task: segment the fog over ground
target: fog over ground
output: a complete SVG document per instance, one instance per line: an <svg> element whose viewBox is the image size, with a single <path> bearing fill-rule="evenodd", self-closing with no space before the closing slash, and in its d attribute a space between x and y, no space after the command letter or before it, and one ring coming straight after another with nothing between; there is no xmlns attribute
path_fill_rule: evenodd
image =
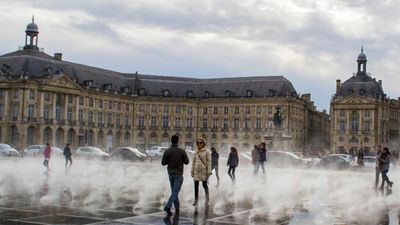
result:
<svg viewBox="0 0 400 225"><path fill-rule="evenodd" d="M302 219L311 217L315 224L335 224L340 223L377 224L383 214L387 213L389 208L395 208L400 206L399 178L399 172L395 170L389 171L389 177L394 181L393 192L377 191L373 188L374 178L374 171L367 172L347 171L332 171L312 169L303 170L268 168L265 180L261 174L257 177L252 176L252 166L242 162L237 169L236 175L237 183L233 185L227 174L226 161L220 161L220 168L221 185L215 188L216 180L214 173L209 182L211 203L209 210L215 215L223 216L231 213L239 220L245 219L246 223L250 223L258 218L266 218L273 221L283 218L291 218L292 224L301 224ZM69 172L65 171L63 160L58 158L51 159L50 164L51 170L48 177L42 164L42 158L2 158L0 165L0 203L28 196L28 201L37 202L41 205L54 205L63 203L70 207L83 207L89 211L101 208L111 208L121 205L135 205L138 211L142 207L158 205L160 211L169 197L170 191L166 168L161 166L158 161L139 163L75 160ZM190 175L190 164L185 169L184 181L180 195L181 207L193 211L193 181ZM201 207L204 200L204 193L200 184L200 203ZM244 216L239 212L252 210L257 209L251 211L249 215Z"/></svg>

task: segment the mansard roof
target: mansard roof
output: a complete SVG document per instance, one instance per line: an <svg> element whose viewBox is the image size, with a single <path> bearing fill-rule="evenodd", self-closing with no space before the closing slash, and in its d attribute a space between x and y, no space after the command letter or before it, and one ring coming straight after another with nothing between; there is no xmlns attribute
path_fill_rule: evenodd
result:
<svg viewBox="0 0 400 225"><path fill-rule="evenodd" d="M342 84L340 89L339 96L344 97L352 95L354 95L380 99L385 97L385 95L381 85L374 79L369 76L369 75L364 74L360 74L351 77Z"/></svg>
<svg viewBox="0 0 400 225"><path fill-rule="evenodd" d="M205 97L206 92L212 97L227 97L226 93L230 92L230 97L256 97L297 95L297 92L289 80L282 76L261 76L243 77L215 78L203 79L183 77L149 75L134 73L122 73L66 61L59 60L43 52L35 50L19 50L17 51L0 56L0 67L5 64L9 65L12 75L19 75L24 72L32 79L44 77L46 73L50 73L54 75L60 74L64 74L71 79L76 81L79 85L84 86L88 80L93 81L91 88L98 88L102 89L104 84L111 84L111 91L121 91L121 88L129 87L129 93L135 94L139 94L139 90L143 90L145 95L154 96L161 96L166 89L172 97L187 97L190 91L194 97ZM249 96L249 90L252 95Z"/></svg>

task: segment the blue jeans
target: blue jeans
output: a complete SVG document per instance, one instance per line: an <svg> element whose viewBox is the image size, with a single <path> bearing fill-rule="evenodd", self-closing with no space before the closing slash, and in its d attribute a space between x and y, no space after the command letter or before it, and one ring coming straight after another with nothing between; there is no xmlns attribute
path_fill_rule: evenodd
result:
<svg viewBox="0 0 400 225"><path fill-rule="evenodd" d="M166 205L167 208L171 209L173 202L174 204L175 210L180 208L179 197L178 197L183 181L183 176L181 175L169 175L169 179L171 188L171 195Z"/></svg>
<svg viewBox="0 0 400 225"><path fill-rule="evenodd" d="M261 167L261 168L263 172L264 175L265 173L265 161L257 161L254 168L254 174L257 175L260 167Z"/></svg>

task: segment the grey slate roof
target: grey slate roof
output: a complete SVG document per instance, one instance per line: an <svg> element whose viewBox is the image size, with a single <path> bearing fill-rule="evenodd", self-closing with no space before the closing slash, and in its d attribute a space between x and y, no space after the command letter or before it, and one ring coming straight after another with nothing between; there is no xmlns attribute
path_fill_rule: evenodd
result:
<svg viewBox="0 0 400 225"><path fill-rule="evenodd" d="M373 98L384 98L385 96L384 92L381 86L376 80L365 74L359 74L355 76L353 76L347 80L342 84L340 89L339 96L344 97L351 95L365 96Z"/></svg>
<svg viewBox="0 0 400 225"><path fill-rule="evenodd" d="M9 64L13 75L20 75L23 71L28 73L30 79L43 78L46 73L44 68L52 67L51 74L64 74L68 77L78 82L78 84L83 86L86 80L92 80L93 84L92 88L98 88L103 89L103 85L108 83L112 84L111 90L120 91L122 87L129 87L129 93L138 93L139 89L144 89L147 95L156 96L162 95L163 90L169 90L171 96L182 97L186 96L188 91L192 91L195 97L204 97L204 93L208 91L211 97L226 97L226 91L230 91L234 97L246 97L248 90L252 91L254 97L260 97L273 95L277 96L298 95L290 81L282 76L267 76L245 77L220 78L210 79L201 79L182 77L162 76L148 75L133 73L122 73L65 61L60 61L45 53L35 50L20 50L0 56L0 67L4 64Z"/></svg>

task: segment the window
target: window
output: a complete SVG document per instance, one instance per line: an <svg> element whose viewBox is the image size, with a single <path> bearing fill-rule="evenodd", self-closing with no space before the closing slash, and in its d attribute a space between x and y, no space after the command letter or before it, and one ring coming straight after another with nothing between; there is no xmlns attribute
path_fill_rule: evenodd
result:
<svg viewBox="0 0 400 225"><path fill-rule="evenodd" d="M151 116L150 125L150 127L154 127L153 128L157 126L156 120L157 122L157 117L155 116Z"/></svg>
<svg viewBox="0 0 400 225"><path fill-rule="evenodd" d="M339 131L344 132L346 129L346 125L344 120L340 120L339 123Z"/></svg>
<svg viewBox="0 0 400 225"><path fill-rule="evenodd" d="M128 113L130 109L130 107L128 103L126 103L125 106L126 109L125 109Z"/></svg>
<svg viewBox="0 0 400 225"><path fill-rule="evenodd" d="M203 118L202 121L202 127L203 129L207 129L208 125L208 118Z"/></svg>
<svg viewBox="0 0 400 225"><path fill-rule="evenodd" d="M89 123L93 123L93 111L89 111L88 117L88 121Z"/></svg>
<svg viewBox="0 0 400 225"><path fill-rule="evenodd" d="M245 112L246 114L250 114L251 112L251 107L250 106L246 106L245 108Z"/></svg>
<svg viewBox="0 0 400 225"><path fill-rule="evenodd" d="M14 90L14 94L13 97L15 98L19 98L19 90Z"/></svg>
<svg viewBox="0 0 400 225"><path fill-rule="evenodd" d="M144 104L140 104L139 107L139 112L145 112L145 105Z"/></svg>
<svg viewBox="0 0 400 225"><path fill-rule="evenodd" d="M72 95L68 95L67 101L68 99L68 104L73 104L73 96Z"/></svg>
<svg viewBox="0 0 400 225"><path fill-rule="evenodd" d="M156 104L155 106L154 104L150 106L150 109L151 113L157 113L157 109Z"/></svg>
<svg viewBox="0 0 400 225"><path fill-rule="evenodd" d="M0 104L0 120L2 120L4 115L4 105L2 104Z"/></svg>
<svg viewBox="0 0 400 225"><path fill-rule="evenodd" d="M27 143L28 145L32 145L33 144L34 136L34 127L30 126L27 131Z"/></svg>
<svg viewBox="0 0 400 225"><path fill-rule="evenodd" d="M354 131L358 131L359 130L358 126L359 120L358 122L359 117L357 112L353 112L351 119L352 129L350 130Z"/></svg>
<svg viewBox="0 0 400 225"><path fill-rule="evenodd" d="M191 91L187 91L186 93L186 97L191 98L194 96L193 91L189 90Z"/></svg>
<svg viewBox="0 0 400 225"><path fill-rule="evenodd" d="M272 114L272 106L268 106L267 110L268 112L268 114Z"/></svg>
<svg viewBox="0 0 400 225"><path fill-rule="evenodd" d="M181 105L177 105L176 108L175 112L177 113L181 113Z"/></svg>
<svg viewBox="0 0 400 225"><path fill-rule="evenodd" d="M246 91L246 96L249 97L253 97L253 91L249 90Z"/></svg>
<svg viewBox="0 0 400 225"><path fill-rule="evenodd" d="M98 103L99 108L103 108L103 101L101 98Z"/></svg>
<svg viewBox="0 0 400 225"><path fill-rule="evenodd" d="M193 121L192 117L188 117L187 120L187 128L192 128L193 126Z"/></svg>
<svg viewBox="0 0 400 225"><path fill-rule="evenodd" d="M116 107L119 112L121 109L121 102L118 102L116 103L117 107Z"/></svg>
<svg viewBox="0 0 400 225"><path fill-rule="evenodd" d="M204 98L209 98L210 97L210 93L207 91L205 91L204 94Z"/></svg>
<svg viewBox="0 0 400 225"><path fill-rule="evenodd" d="M239 118L234 118L234 126L233 124L234 129L239 129Z"/></svg>
<svg viewBox="0 0 400 225"><path fill-rule="evenodd" d="M213 118L212 124L212 128L214 129L218 129L218 118Z"/></svg>
<svg viewBox="0 0 400 225"><path fill-rule="evenodd" d="M29 98L30 100L34 100L36 95L36 92L34 90L30 90L29 93Z"/></svg>
<svg viewBox="0 0 400 225"><path fill-rule="evenodd" d="M167 89L166 89L162 91L162 95L165 97L167 97L171 95L169 90Z"/></svg>
<svg viewBox="0 0 400 225"><path fill-rule="evenodd" d="M230 128L229 127L229 119L228 118L224 118L223 124L223 128L226 129Z"/></svg>
<svg viewBox="0 0 400 225"><path fill-rule="evenodd" d="M140 87L138 94L141 96L146 95L146 93L145 89L141 88Z"/></svg>
<svg viewBox="0 0 400 225"><path fill-rule="evenodd" d="M204 115L208 114L208 108L207 107L203 107L203 113Z"/></svg>
<svg viewBox="0 0 400 225"><path fill-rule="evenodd" d="M62 111L60 106L56 106L56 121L61 121L61 115Z"/></svg>
<svg viewBox="0 0 400 225"><path fill-rule="evenodd" d="M50 93L48 92L44 92L44 99L45 101L49 101L50 99Z"/></svg>
<svg viewBox="0 0 400 225"><path fill-rule="evenodd" d="M83 106L84 104L84 98L85 97L81 96L79 98L79 105Z"/></svg>
<svg viewBox="0 0 400 225"><path fill-rule="evenodd" d="M371 121L368 120L364 121L364 131L370 131L370 122Z"/></svg>
<svg viewBox="0 0 400 225"><path fill-rule="evenodd" d="M28 107L28 119L32 119L34 116L34 105L33 104L29 104Z"/></svg>
<svg viewBox="0 0 400 225"><path fill-rule="evenodd" d="M193 108L194 107L191 106L187 107L187 113L190 115L194 114L193 113Z"/></svg>
<svg viewBox="0 0 400 225"><path fill-rule="evenodd" d="M94 104L94 100L91 96L89 99L89 107L93 107Z"/></svg>
<svg viewBox="0 0 400 225"><path fill-rule="evenodd" d="M2 89L0 89L0 98L4 98L4 90Z"/></svg>
<svg viewBox="0 0 400 225"><path fill-rule="evenodd" d="M261 118L256 118L256 129L260 130L261 128Z"/></svg>
<svg viewBox="0 0 400 225"><path fill-rule="evenodd" d="M228 90L226 90L225 93L225 97L232 97L232 92Z"/></svg>
<svg viewBox="0 0 400 225"><path fill-rule="evenodd" d="M45 105L43 109L43 118L44 120L48 120L49 118L49 105Z"/></svg>
<svg viewBox="0 0 400 225"><path fill-rule="evenodd" d="M169 111L169 106L168 105L164 105L163 112L164 113L168 113Z"/></svg>
<svg viewBox="0 0 400 225"><path fill-rule="evenodd" d="M129 124L129 117L130 116L126 115L124 121L125 126L128 126Z"/></svg>
<svg viewBox="0 0 400 225"><path fill-rule="evenodd" d="M246 129L250 129L251 127L251 122L250 118L245 117L247 118L245 118L244 127Z"/></svg>
<svg viewBox="0 0 400 225"><path fill-rule="evenodd" d="M110 100L108 103L108 109L111 110L112 110L113 106L113 101Z"/></svg>
<svg viewBox="0 0 400 225"><path fill-rule="evenodd" d="M121 125L121 118L120 114L117 114L116 117L116 125L119 126Z"/></svg>
<svg viewBox="0 0 400 225"><path fill-rule="evenodd" d="M144 127L144 116L139 116L138 119L138 127Z"/></svg>
<svg viewBox="0 0 400 225"><path fill-rule="evenodd" d="M107 123L110 124L112 124L112 113L108 113Z"/></svg>
<svg viewBox="0 0 400 225"><path fill-rule="evenodd" d="M101 112L98 112L98 116L97 119L99 124L103 124L103 114L105 113Z"/></svg>
<svg viewBox="0 0 400 225"><path fill-rule="evenodd" d="M345 111L343 110L339 110L339 117L345 117Z"/></svg>
<svg viewBox="0 0 400 225"><path fill-rule="evenodd" d="M72 114L73 116L72 111L73 110L72 107L68 107L67 112L67 119L68 121L72 121Z"/></svg>
<svg viewBox="0 0 400 225"><path fill-rule="evenodd" d="M261 106L257 106L256 109L256 114L261 114L261 108L262 110Z"/></svg>
<svg viewBox="0 0 400 225"><path fill-rule="evenodd" d="M175 126L176 128L180 128L181 126L181 118L180 117L176 117L175 120Z"/></svg>
<svg viewBox="0 0 400 225"><path fill-rule="evenodd" d="M78 120L80 123L83 122L83 111L81 108L78 112Z"/></svg>
<svg viewBox="0 0 400 225"><path fill-rule="evenodd" d="M213 107L213 114L218 114L218 107Z"/></svg>
<svg viewBox="0 0 400 225"><path fill-rule="evenodd" d="M228 107L224 107L224 113L225 115L229 113L229 108Z"/></svg>
<svg viewBox="0 0 400 225"><path fill-rule="evenodd" d="M234 109L234 113L237 114L241 113L240 112L240 110L238 106L237 105Z"/></svg>
<svg viewBox="0 0 400 225"><path fill-rule="evenodd" d="M366 117L370 117L370 110L365 110L365 112L364 116Z"/></svg>
<svg viewBox="0 0 400 225"><path fill-rule="evenodd" d="M163 127L165 128L169 126L169 120L168 116L163 116Z"/></svg>

